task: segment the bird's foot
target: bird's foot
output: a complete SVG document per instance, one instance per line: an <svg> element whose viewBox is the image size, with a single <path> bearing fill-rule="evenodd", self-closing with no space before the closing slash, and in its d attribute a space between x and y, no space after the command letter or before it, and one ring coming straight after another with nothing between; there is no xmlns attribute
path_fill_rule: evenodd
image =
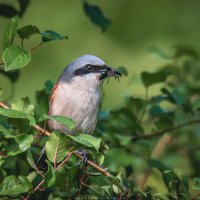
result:
<svg viewBox="0 0 200 200"><path fill-rule="evenodd" d="M82 151L76 150L76 152L82 156L82 158L79 162L78 165L82 164L80 163L86 164L88 159L87 155L87 151L84 149L80 150Z"/></svg>

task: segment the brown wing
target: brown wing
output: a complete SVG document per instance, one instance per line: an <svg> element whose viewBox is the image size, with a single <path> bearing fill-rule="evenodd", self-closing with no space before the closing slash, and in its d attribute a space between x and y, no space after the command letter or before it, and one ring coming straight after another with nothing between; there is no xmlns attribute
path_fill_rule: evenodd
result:
<svg viewBox="0 0 200 200"><path fill-rule="evenodd" d="M54 93L58 87L59 85L59 83L56 83L53 88L50 95L49 100L49 104L51 104L53 100L53 97Z"/></svg>

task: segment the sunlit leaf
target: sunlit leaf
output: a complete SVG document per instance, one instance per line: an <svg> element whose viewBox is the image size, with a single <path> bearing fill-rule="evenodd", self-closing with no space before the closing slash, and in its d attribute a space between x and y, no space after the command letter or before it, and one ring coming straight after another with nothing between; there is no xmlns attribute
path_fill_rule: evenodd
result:
<svg viewBox="0 0 200 200"><path fill-rule="evenodd" d="M64 125L71 130L76 126L75 122L70 118L63 116L52 116L44 115L45 118L48 119L54 120L58 122L63 125Z"/></svg>
<svg viewBox="0 0 200 200"><path fill-rule="evenodd" d="M3 50L4 50L9 47L12 46L17 30L18 26L18 16L14 16L16 17L12 17L9 22L4 32L3 46Z"/></svg>
<svg viewBox="0 0 200 200"><path fill-rule="evenodd" d="M97 138L93 136L86 134L80 134L76 136L68 135L66 136L70 138L79 144L80 144L87 147L91 147L95 149L97 151L99 150L102 138L101 140L101 138Z"/></svg>
<svg viewBox="0 0 200 200"><path fill-rule="evenodd" d="M68 141L65 136L64 134L57 133L53 132L48 139L48 141L46 143L46 152L48 160L51 160L49 161L54 162L56 160L58 163L62 161L67 155L69 151L69 146Z"/></svg>
<svg viewBox="0 0 200 200"><path fill-rule="evenodd" d="M16 69L21 68L25 66L29 63L31 59L31 55L29 51L25 50L18 46L11 46L13 47L9 47L3 51L3 55L2 57L5 64L5 70L7 71Z"/></svg>
<svg viewBox="0 0 200 200"><path fill-rule="evenodd" d="M15 141L18 143L19 147L22 152L26 151L30 146L33 141L33 139L34 139L32 135L24 134L19 134L21 135L18 135L15 137Z"/></svg>
<svg viewBox="0 0 200 200"><path fill-rule="evenodd" d="M34 107L29 98L27 97L26 97L16 100L13 104L12 102L11 108L15 110L22 111L33 116L34 114Z"/></svg>
<svg viewBox="0 0 200 200"><path fill-rule="evenodd" d="M12 176L7 176L3 181L0 186L0 195L5 195L10 196L17 195L29 192L32 190L32 185L26 177L22 176L19 176L17 179L15 176L11 175Z"/></svg>
<svg viewBox="0 0 200 200"><path fill-rule="evenodd" d="M18 118L27 119L29 120L31 125L34 125L35 123L35 119L33 118L34 117L24 112L16 110L1 108L0 109L0 115L1 115L12 118Z"/></svg>
<svg viewBox="0 0 200 200"><path fill-rule="evenodd" d="M163 195L159 193L156 194L152 196L156 197L156 199L161 200L169 200L169 198L164 195Z"/></svg>

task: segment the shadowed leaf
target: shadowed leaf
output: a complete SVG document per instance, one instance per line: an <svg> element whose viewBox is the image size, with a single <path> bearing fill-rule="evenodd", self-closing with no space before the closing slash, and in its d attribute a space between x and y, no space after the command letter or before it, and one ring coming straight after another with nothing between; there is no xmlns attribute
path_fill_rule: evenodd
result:
<svg viewBox="0 0 200 200"><path fill-rule="evenodd" d="M18 0L20 7L19 15L20 17L23 16L23 15L25 12L30 2L30 0Z"/></svg>
<svg viewBox="0 0 200 200"><path fill-rule="evenodd" d="M84 10L86 14L90 19L93 23L102 28L102 31L106 31L109 27L111 24L111 23L110 19L106 18L103 14L101 10L96 6L91 5L86 2L84 2Z"/></svg>
<svg viewBox="0 0 200 200"><path fill-rule="evenodd" d="M36 34L40 34L40 33L39 29L35 26L31 25L26 25L28 26L25 26L17 30L17 32L18 36L22 39L27 39L31 37L32 35Z"/></svg>
<svg viewBox="0 0 200 200"><path fill-rule="evenodd" d="M6 72L5 71L0 69L0 74L1 74L8 78L11 82L15 83L19 78L20 74L20 71L18 70Z"/></svg>
<svg viewBox="0 0 200 200"><path fill-rule="evenodd" d="M60 40L67 39L67 36L63 36L58 33L51 30L46 30L48 31L41 32L42 37L42 41L45 42L47 42L55 40Z"/></svg>
<svg viewBox="0 0 200 200"><path fill-rule="evenodd" d="M13 7L9 5L5 4L0 4L0 14L1 16L9 18L12 17L16 16L18 13L18 11Z"/></svg>
<svg viewBox="0 0 200 200"><path fill-rule="evenodd" d="M167 71L162 71L153 73L147 72L142 72L141 75L142 81L144 86L147 88L155 84L162 83L166 80L169 75L171 74L170 71L166 70Z"/></svg>

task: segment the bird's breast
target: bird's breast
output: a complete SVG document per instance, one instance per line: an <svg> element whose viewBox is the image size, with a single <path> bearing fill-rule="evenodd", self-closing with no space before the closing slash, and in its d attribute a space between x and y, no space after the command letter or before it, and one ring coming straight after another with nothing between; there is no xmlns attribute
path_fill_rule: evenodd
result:
<svg viewBox="0 0 200 200"><path fill-rule="evenodd" d="M49 115L58 115L65 116L71 118L75 121L77 126L73 131L72 133L83 132L88 134L92 134L96 126L99 107L100 97L100 93L99 89L95 88L93 88L95 89L78 87L77 85L71 85L69 84L63 83L58 85L52 97L52 101L49 105ZM52 120L48 120L48 125L52 131L53 130L68 133L69 133L69 130L65 127L57 122Z"/></svg>

